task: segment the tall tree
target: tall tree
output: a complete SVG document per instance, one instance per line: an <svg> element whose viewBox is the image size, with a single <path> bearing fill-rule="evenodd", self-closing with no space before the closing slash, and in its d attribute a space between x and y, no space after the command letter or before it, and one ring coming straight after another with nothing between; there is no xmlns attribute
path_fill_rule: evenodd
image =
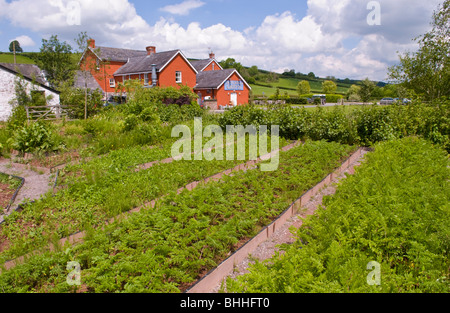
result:
<svg viewBox="0 0 450 313"><path fill-rule="evenodd" d="M432 29L427 33L413 40L419 43L419 48L417 52L399 55L400 60L400 64L394 66L389 68L389 77L393 82L400 83L405 87L413 90L418 94L422 95L427 100L433 100L445 96L450 96L450 0L445 0L433 14L431 25Z"/></svg>
<svg viewBox="0 0 450 313"><path fill-rule="evenodd" d="M9 47L9 51L11 52L22 53L23 51L23 50L20 45L19 41L15 40L14 40L10 43Z"/></svg>
<svg viewBox="0 0 450 313"><path fill-rule="evenodd" d="M297 85L297 93L298 93L300 97L300 95L309 94L311 90L310 85L308 81L302 80Z"/></svg>
<svg viewBox="0 0 450 313"><path fill-rule="evenodd" d="M366 79L362 81L362 84L359 89L358 94L360 98L364 103L369 101L376 86L376 84L368 79L367 77Z"/></svg>
<svg viewBox="0 0 450 313"><path fill-rule="evenodd" d="M49 40L42 39L42 47L40 48L40 52L37 58L37 65L46 72L47 78L51 85L55 87L73 78L73 72L75 68L75 63L72 56L72 48L68 43L59 41L56 35L52 35Z"/></svg>
<svg viewBox="0 0 450 313"><path fill-rule="evenodd" d="M337 84L330 80L327 80L322 83L322 89L324 93L328 93L332 94L333 93L337 90Z"/></svg>

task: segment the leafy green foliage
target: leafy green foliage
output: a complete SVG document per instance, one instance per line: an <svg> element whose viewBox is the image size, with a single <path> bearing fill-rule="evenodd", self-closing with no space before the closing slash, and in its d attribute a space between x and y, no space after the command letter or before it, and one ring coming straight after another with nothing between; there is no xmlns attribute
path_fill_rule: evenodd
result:
<svg viewBox="0 0 450 313"><path fill-rule="evenodd" d="M305 80L302 80L301 82L300 80L297 86L297 93L300 95L306 94L310 93L311 89L309 82Z"/></svg>
<svg viewBox="0 0 450 313"><path fill-rule="evenodd" d="M61 148L53 135L52 131L48 125L43 123L37 122L32 122L34 123L26 124L20 128L16 129L14 136L12 139L12 147L22 153L43 152L57 150Z"/></svg>
<svg viewBox="0 0 450 313"><path fill-rule="evenodd" d="M38 65L41 69L46 71L47 78L54 87L73 78L73 72L75 68L75 65L72 59L72 47L66 42L60 42L57 35L53 35L48 39L42 39L42 45L36 61Z"/></svg>
<svg viewBox="0 0 450 313"><path fill-rule="evenodd" d="M284 248L285 253L251 266L250 273L233 280L227 280L227 291L232 292L381 292L449 292L449 244L450 228L448 222L450 218L449 195L449 162L446 153L422 139L406 138L377 144L374 153L367 155L367 162L358 169L355 175L349 177L339 185L336 194L325 199L325 207L318 210L316 214L305 219L302 227L295 231L297 239L294 244ZM367 265L371 260L381 264L381 282L380 286L367 284L368 273Z"/></svg>
<svg viewBox="0 0 450 313"><path fill-rule="evenodd" d="M62 84L60 88L61 93L60 96L60 101L61 105L68 106L71 108L68 110L69 118L74 119L80 119L84 118L85 110L86 109L87 116L89 117L93 116L101 111L103 107L102 100L103 95L101 91L97 90L87 90L87 99L85 97L85 91L81 89L77 89L67 85L68 84ZM86 106L85 100L87 100L87 105Z"/></svg>
<svg viewBox="0 0 450 313"><path fill-rule="evenodd" d="M324 93L331 93L329 94L335 93L337 89L337 84L330 80L327 80L322 83L322 89Z"/></svg>
<svg viewBox="0 0 450 313"><path fill-rule="evenodd" d="M12 132L22 127L26 124L27 120L27 116L26 109L23 107L25 106L17 105L13 107L12 112L7 121L6 128L8 131Z"/></svg>
<svg viewBox="0 0 450 313"><path fill-rule="evenodd" d="M360 107L347 113L342 106L337 106L331 110L324 110L320 108L313 110L299 109L288 107L266 110L260 109L255 106L237 107L227 111L218 118L219 125L224 128L228 125L268 125L269 130L271 125L280 125L280 136L290 139L310 138L316 140L324 139L349 144L369 145L382 141L414 135L421 136L436 144L441 145L450 151L450 132L449 101L440 101L429 105L416 102L409 105L378 106L374 105Z"/></svg>
<svg viewBox="0 0 450 313"><path fill-rule="evenodd" d="M450 0L445 0L434 13L431 24L432 28L429 32L414 40L419 43L419 48L417 52L399 55L400 64L390 67L388 75L391 79L407 88L412 89L419 95L423 95L426 100L433 100L450 96L450 56L448 52L450 49L450 31L448 26L450 22Z"/></svg>
<svg viewBox="0 0 450 313"><path fill-rule="evenodd" d="M178 292L187 284L194 282L200 274L212 268L238 247L238 242L254 235L291 204L301 192L309 189L340 163L340 159L348 154L353 148L334 143L318 142L309 142L280 155L280 171L266 172L255 170L238 172L219 181L199 186L190 192L186 190L178 194L174 190L182 179L190 181L216 173L220 163L206 161L193 163L185 161L157 166L133 175L128 179L123 176L96 180L95 185L82 191L81 184L72 188L81 200L90 198L106 201L105 208L109 208L120 200L118 196L130 189L136 198L142 193L154 197L153 192L170 191L153 209L149 208L131 215L126 219L117 219L113 224L90 231L85 242L70 249L68 254L82 265L82 282L87 290L93 292ZM44 268L61 266L67 259L67 254L54 253L31 257L31 261L4 272L0 277L0 286L9 292L50 290L59 291L67 274L56 272L38 276L28 272L31 264L45 264ZM90 194L95 190L100 190L110 179L116 181L114 193L105 192L105 199ZM78 220L93 212L75 209ZM139 181L142 186L130 187L130 181ZM53 206L53 212L64 212L60 206ZM121 189L118 180L129 187ZM56 223L61 224L63 219L59 216ZM132 201L128 195L121 200ZM41 208L35 207L35 211L45 212ZM114 169L110 167L109 172L114 173ZM22 278L16 278L19 272ZM49 283L54 282L54 289Z"/></svg>

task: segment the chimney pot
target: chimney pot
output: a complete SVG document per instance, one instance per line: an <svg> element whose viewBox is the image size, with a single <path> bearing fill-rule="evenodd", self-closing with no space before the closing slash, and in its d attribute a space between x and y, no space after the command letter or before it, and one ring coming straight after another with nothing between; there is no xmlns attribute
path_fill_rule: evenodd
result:
<svg viewBox="0 0 450 313"><path fill-rule="evenodd" d="M151 55L155 53L156 53L156 47L154 46L148 46L147 48L146 46L147 54L147 55Z"/></svg>

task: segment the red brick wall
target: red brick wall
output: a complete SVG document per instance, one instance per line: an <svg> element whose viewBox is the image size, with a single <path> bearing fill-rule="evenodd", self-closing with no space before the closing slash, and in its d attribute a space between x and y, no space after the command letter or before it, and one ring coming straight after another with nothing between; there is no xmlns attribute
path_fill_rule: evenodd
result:
<svg viewBox="0 0 450 313"><path fill-rule="evenodd" d="M114 92L116 88L111 88L109 83L109 79L114 78L113 74L122 66L126 63L119 62L109 62L105 64L100 64L99 70L96 70L96 64L97 57L90 51L88 51L85 56L85 58L80 65L80 70L85 70L85 69L89 70L103 90L109 93ZM116 84L117 86L117 79Z"/></svg>
<svg viewBox="0 0 450 313"><path fill-rule="evenodd" d="M217 93L216 98L218 103L218 107L220 105L228 105L230 101L230 94L236 92L237 94L237 105L239 105L248 104L249 100L249 89L244 83L244 90L231 91L225 90L224 84L215 92ZM241 80L239 76L235 73L228 79L231 80Z"/></svg>
<svg viewBox="0 0 450 313"><path fill-rule="evenodd" d="M196 73L184 59L181 55L177 55L163 70L159 75L158 80L158 85L162 87L169 87L167 86L179 87L180 84L176 84L176 71L182 71L182 81L181 85L186 85L192 89L196 84Z"/></svg>
<svg viewBox="0 0 450 313"><path fill-rule="evenodd" d="M202 70L205 71L217 70L221 70L221 69L217 62L215 61L211 62L205 69ZM214 65L214 70L213 67L213 63Z"/></svg>

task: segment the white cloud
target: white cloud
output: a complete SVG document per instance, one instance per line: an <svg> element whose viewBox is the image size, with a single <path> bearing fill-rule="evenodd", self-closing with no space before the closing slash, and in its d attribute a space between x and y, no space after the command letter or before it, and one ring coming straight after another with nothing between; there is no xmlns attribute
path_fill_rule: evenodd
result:
<svg viewBox="0 0 450 313"><path fill-rule="evenodd" d="M205 2L198 0L187 0L178 4L172 5L168 5L160 9L162 11L177 15L187 15L189 14L191 10L198 8L206 4L205 3Z"/></svg>
<svg viewBox="0 0 450 313"><path fill-rule="evenodd" d="M431 17L433 11L442 0L429 0L425 1L421 0L376 0L380 4L381 14L381 25L369 25L367 22L367 16L371 11L366 8L369 1L353 0L344 0L340 1L330 0L308 0L308 13L323 27L323 31L329 33L337 33L345 35L361 35L376 34L383 35L386 39L397 42L404 43L408 42L413 38L423 33L423 30L428 27Z"/></svg>
<svg viewBox="0 0 450 313"><path fill-rule="evenodd" d="M21 47L26 47L35 46L35 41L34 43L33 39L28 36L24 35L17 37L9 41L11 42L15 40L17 40L20 44Z"/></svg>
<svg viewBox="0 0 450 313"><path fill-rule="evenodd" d="M438 0L425 1L419 0L379 0L381 7L381 26L370 26L367 22L367 1L355 0L308 0L307 16L298 17L292 12L277 13L265 17L259 25L254 25L242 31L235 30L221 23L202 28L199 22L193 22L184 27L174 22L173 18L166 19L162 18L151 24L144 20L128 0L78 0L81 25L71 25L68 21L68 15L75 13L69 9L70 0L14 0L8 3L4 0L0 0L0 18L5 18L15 25L35 31L45 38L52 34L57 34L60 39L71 41L80 31L85 31L96 40L97 45L137 49L142 49L149 45L155 45L158 51L173 49L181 49L188 57L199 58L207 57L210 47L220 60L232 57L246 66L256 65L267 70L293 69L306 73L310 71L322 76L331 75L338 77L384 79L387 66L398 60L397 51L414 50L416 46L411 39L428 31L432 11L437 8ZM177 15L187 14L193 9L203 6L205 2L198 0L188 0L175 5L166 6L160 10ZM357 43L349 47L347 40L345 48L343 42L350 38Z"/></svg>
<svg viewBox="0 0 450 313"><path fill-rule="evenodd" d="M5 0L0 0L0 17L1 19L3 15L4 16L7 11L7 5L8 5Z"/></svg>

